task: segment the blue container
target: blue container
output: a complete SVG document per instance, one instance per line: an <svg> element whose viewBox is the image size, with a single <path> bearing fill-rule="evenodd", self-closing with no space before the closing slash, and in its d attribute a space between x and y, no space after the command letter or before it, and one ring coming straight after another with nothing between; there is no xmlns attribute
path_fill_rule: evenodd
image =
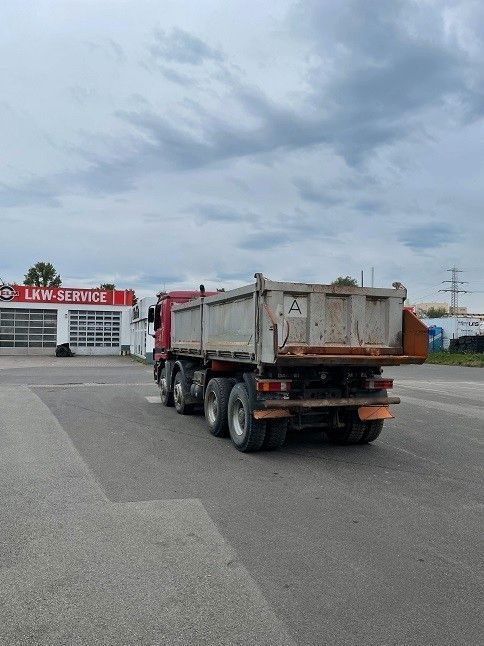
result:
<svg viewBox="0 0 484 646"><path fill-rule="evenodd" d="M428 328L429 336L429 352L439 351L443 351L443 328L438 326L433 325Z"/></svg>

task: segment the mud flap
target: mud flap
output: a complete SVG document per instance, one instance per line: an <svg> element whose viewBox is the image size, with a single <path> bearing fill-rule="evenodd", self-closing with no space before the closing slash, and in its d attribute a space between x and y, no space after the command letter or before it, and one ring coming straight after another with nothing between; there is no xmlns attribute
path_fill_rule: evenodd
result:
<svg viewBox="0 0 484 646"><path fill-rule="evenodd" d="M388 406L363 406L358 408L358 416L361 421L381 420L388 419L393 419L394 417L391 413Z"/></svg>

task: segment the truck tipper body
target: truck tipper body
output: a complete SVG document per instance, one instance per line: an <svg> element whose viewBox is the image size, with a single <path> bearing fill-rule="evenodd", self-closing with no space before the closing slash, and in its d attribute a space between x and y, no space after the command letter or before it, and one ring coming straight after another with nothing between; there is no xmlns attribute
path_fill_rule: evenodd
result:
<svg viewBox="0 0 484 646"><path fill-rule="evenodd" d="M398 283L390 289L270 281L261 274L256 274L256 283L233 290L208 294L202 289L198 292L173 292L162 295L148 317L155 329L154 374L164 406L174 406L181 415L202 403L210 431L217 436L229 435L240 451L271 450L283 445L288 428L320 428L326 432L330 440L343 444L372 442L380 434L384 420L393 417L388 406L399 403L399 398L387 395L394 382L382 377L382 366L425 362L428 350L427 329L412 312L404 308L406 289Z"/></svg>

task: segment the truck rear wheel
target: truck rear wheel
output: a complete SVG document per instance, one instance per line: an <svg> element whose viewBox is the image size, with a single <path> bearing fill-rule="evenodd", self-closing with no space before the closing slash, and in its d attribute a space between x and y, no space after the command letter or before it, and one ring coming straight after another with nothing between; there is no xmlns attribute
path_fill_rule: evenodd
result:
<svg viewBox="0 0 484 646"><path fill-rule="evenodd" d="M266 424L267 424L265 438L262 447L263 450L275 450L281 448L285 442L288 426L288 422L287 418L283 418L279 419L272 419L267 421Z"/></svg>
<svg viewBox="0 0 484 646"><path fill-rule="evenodd" d="M237 383L232 389L229 399L228 408L228 420L230 436L237 449L242 452L252 452L260 450L264 442L266 431L266 422L261 420L254 419L253 412L247 389L244 383Z"/></svg>
<svg viewBox="0 0 484 646"><path fill-rule="evenodd" d="M363 444L371 442L378 437L383 427L383 420L362 421L357 417L356 413L351 413L344 428L340 429L332 429L327 431L327 435L331 442L342 445L359 444Z"/></svg>
<svg viewBox="0 0 484 646"><path fill-rule="evenodd" d="M205 393L204 406L205 417L211 434L217 437L226 437L228 434L228 405L230 393L235 381L227 378L212 378L209 382Z"/></svg>
<svg viewBox="0 0 484 646"><path fill-rule="evenodd" d="M173 391L174 405L176 410L178 414L185 415L191 411L191 406L186 403L186 397L183 376L180 370L175 375Z"/></svg>
<svg viewBox="0 0 484 646"><path fill-rule="evenodd" d="M166 370L167 369L163 368L160 374L159 381L160 395L161 401L164 406L170 407L174 407L174 402L173 393L168 390L166 375Z"/></svg>
<svg viewBox="0 0 484 646"><path fill-rule="evenodd" d="M360 441L361 444L369 443L375 440L380 434L383 429L383 425L384 421L382 420L371 420L373 421L366 422L367 428L363 437Z"/></svg>

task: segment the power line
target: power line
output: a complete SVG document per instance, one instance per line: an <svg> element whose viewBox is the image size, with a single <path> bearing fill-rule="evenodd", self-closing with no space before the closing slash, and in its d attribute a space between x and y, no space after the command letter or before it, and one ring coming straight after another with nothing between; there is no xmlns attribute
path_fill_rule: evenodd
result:
<svg viewBox="0 0 484 646"><path fill-rule="evenodd" d="M440 289L439 292L449 292L451 296L450 315L457 315L459 312L458 302L460 293L469 293L469 291L460 288L460 284L461 285L467 284L468 281L462 281L458 280L460 274L464 271L453 266L452 268L445 270L451 273L451 279L449 280L442 281L443 284L450 284L449 288L444 289Z"/></svg>

